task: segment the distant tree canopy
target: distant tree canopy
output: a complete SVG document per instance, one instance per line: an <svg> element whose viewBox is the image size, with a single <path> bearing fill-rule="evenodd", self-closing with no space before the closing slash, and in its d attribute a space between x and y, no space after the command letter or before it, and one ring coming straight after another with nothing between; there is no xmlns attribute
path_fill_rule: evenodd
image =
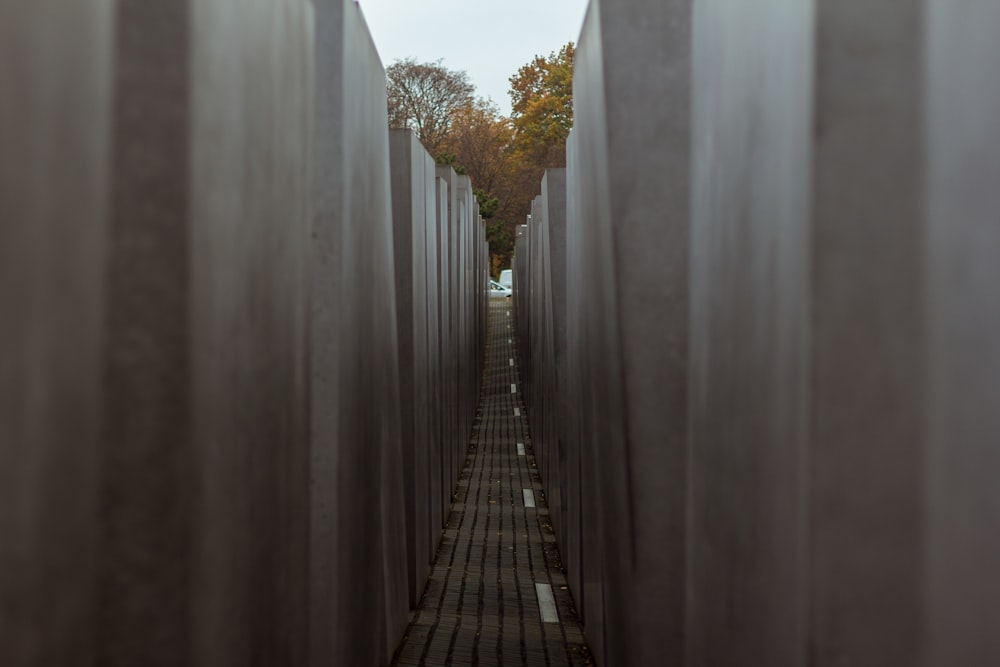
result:
<svg viewBox="0 0 1000 667"><path fill-rule="evenodd" d="M452 130L444 142L445 148L456 156L456 162L465 168L475 187L491 193L499 188L508 168L514 133L510 120L502 115L496 105L489 101L477 98L456 109L452 122Z"/></svg>
<svg viewBox="0 0 1000 667"><path fill-rule="evenodd" d="M536 56L533 61L521 67L516 75L511 77L512 121L516 131L515 146L519 158L539 168L565 167L565 143L573 123L572 87L575 47L572 41L547 57Z"/></svg>
<svg viewBox="0 0 1000 667"><path fill-rule="evenodd" d="M441 60L434 63L419 63L412 59L404 59L391 64L386 70L387 80L388 114L390 127L405 127L414 130L418 138L431 155L438 155L444 141L451 131L454 117L459 109L472 103L474 88L465 72L449 70L441 65Z"/></svg>
<svg viewBox="0 0 1000 667"><path fill-rule="evenodd" d="M464 167L458 164L456 155L447 151L443 151L435 157L435 162L437 165L448 166L452 166L455 172L460 175L466 175L466 171Z"/></svg>
<svg viewBox="0 0 1000 667"><path fill-rule="evenodd" d="M512 169L510 193L503 206L503 213L508 219L523 223L529 213L534 196L540 192L540 183L546 168L566 167L565 146L573 121L572 82L576 46L571 42L547 57L536 56L532 61L523 66L510 79L510 94L512 102L512 122L515 132L512 148ZM511 238L515 232L511 226Z"/></svg>
<svg viewBox="0 0 1000 667"><path fill-rule="evenodd" d="M398 61L387 68L388 109L390 127L410 127L438 164L450 165L471 178L481 215L487 222L487 239L490 245L492 274L496 276L502 268L510 267L516 225L523 223L530 210L531 201L539 191L542 174L546 168L565 166L565 143L572 124L572 79L575 48L572 42L546 57L537 56L509 79L513 113L510 118L503 115L494 103L476 96L465 72L448 70L440 63L418 63L412 59Z"/></svg>

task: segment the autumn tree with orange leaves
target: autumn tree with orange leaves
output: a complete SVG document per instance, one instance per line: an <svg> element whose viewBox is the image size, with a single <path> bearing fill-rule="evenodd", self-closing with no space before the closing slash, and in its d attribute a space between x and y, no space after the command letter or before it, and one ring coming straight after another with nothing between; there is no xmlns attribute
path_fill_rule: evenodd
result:
<svg viewBox="0 0 1000 667"><path fill-rule="evenodd" d="M533 61L521 67L516 75L510 78L510 93L512 101L512 122L516 130L515 145L518 159L539 169L565 166L565 147L567 138L573 123L572 86L575 46L571 42L547 57L536 56Z"/></svg>
<svg viewBox="0 0 1000 667"><path fill-rule="evenodd" d="M494 103L476 97L465 73L446 69L439 63L418 63L412 60L397 61L387 69L390 127L412 127L425 147L440 164L449 164L470 177L486 224L491 256L491 273L495 276L511 263L515 226L525 221L533 198L539 191L542 174L546 168L565 166L565 144L572 122L572 79L575 48L572 42L546 57L537 56L510 78L513 113L510 118L504 117Z"/></svg>
<svg viewBox="0 0 1000 667"><path fill-rule="evenodd" d="M514 131L511 123L491 101L476 98L456 110L452 118L452 130L442 143L443 150L455 156L455 163L461 165L470 177L475 187L489 193L494 193L500 186L509 168L509 161L513 145Z"/></svg>
<svg viewBox="0 0 1000 667"><path fill-rule="evenodd" d="M530 211L531 201L540 190L541 178L546 168L566 167L565 151L566 141L573 123L572 82L575 48L572 42L546 57L537 56L511 77L512 123L516 131L513 147L514 181L510 203L510 217L522 224Z"/></svg>

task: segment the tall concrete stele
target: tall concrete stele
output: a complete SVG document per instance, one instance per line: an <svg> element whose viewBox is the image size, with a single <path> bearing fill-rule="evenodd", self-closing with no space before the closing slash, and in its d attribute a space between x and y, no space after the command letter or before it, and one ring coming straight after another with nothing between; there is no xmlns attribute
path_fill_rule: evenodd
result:
<svg viewBox="0 0 1000 667"><path fill-rule="evenodd" d="M566 258L561 262L553 245L551 171L516 242L515 297L535 450L547 485L569 578L599 665L1000 665L1000 580L993 571L1000 560L1000 411L1000 316L996 288L1000 277L1000 6L994 3L879 0L864 3L709 0L592 0L579 42L574 79L574 126L567 149ZM565 343L566 366L552 353ZM555 286L565 277L565 302Z"/></svg>
<svg viewBox="0 0 1000 667"><path fill-rule="evenodd" d="M1000 459L1000 216L1000 4L982 1L592 0L579 41L566 169L548 171L526 225L518 226L514 272L517 331L535 447L568 577L599 665L918 665L999 665ZM178 2L7 0L0 1L0 665L369 665L389 662L440 536L474 416L485 329L487 259L483 228L468 179L434 166L409 134L387 132L384 72L360 12L351 0L182 0Z"/></svg>
<svg viewBox="0 0 1000 667"><path fill-rule="evenodd" d="M412 153L416 164L430 164L427 181L403 174L426 188L415 205L393 187L384 72L359 9L349 0L184 0L168 3L6 0L0 4L0 517L0 664L5 666L100 665L385 665L401 638L440 533L476 403L484 332L486 248L474 197L457 198L421 148ZM460 205L461 218L437 208L452 199ZM426 443L449 442L448 460ZM428 401L404 420L416 397Z"/></svg>

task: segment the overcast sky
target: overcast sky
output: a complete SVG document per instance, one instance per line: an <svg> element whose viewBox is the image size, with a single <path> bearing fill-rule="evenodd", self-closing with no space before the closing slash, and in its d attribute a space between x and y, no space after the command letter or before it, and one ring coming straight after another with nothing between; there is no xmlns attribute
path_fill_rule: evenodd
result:
<svg viewBox="0 0 1000 667"><path fill-rule="evenodd" d="M466 71L480 96L492 98L504 114L510 114L509 77L536 55L546 56L568 42L578 40L588 0L359 0L360 4L383 63L387 67L398 59L412 57L421 62L432 62L441 59L446 68Z"/></svg>

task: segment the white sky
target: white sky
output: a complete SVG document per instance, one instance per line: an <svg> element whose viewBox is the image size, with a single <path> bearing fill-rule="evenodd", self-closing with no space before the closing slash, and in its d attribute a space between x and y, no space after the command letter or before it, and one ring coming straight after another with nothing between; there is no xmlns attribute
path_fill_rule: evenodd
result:
<svg viewBox="0 0 1000 667"><path fill-rule="evenodd" d="M398 59L412 57L421 62L443 60L442 64L449 69L466 71L481 97L491 98L505 115L510 113L509 78L536 55L546 56L570 41L577 42L588 0L360 0L359 4L365 17L384 66L388 66Z"/></svg>

